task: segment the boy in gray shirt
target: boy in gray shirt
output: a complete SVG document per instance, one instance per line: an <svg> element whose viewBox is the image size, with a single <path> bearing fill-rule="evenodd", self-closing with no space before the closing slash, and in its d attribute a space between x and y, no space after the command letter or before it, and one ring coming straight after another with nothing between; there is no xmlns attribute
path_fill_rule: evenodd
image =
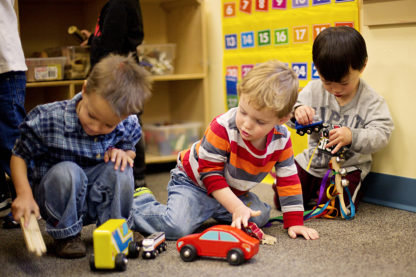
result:
<svg viewBox="0 0 416 277"><path fill-rule="evenodd" d="M350 27L341 26L328 28L322 31L316 38L313 45L313 61L321 79L312 81L299 93L298 100L294 107L294 113L296 120L299 124L305 125L313 123L315 115L325 123L332 125L341 125L341 128L332 129L329 133L329 142L326 147L334 147L331 153L335 154L344 146L348 146L352 155L341 166L347 170L346 178L349 182L348 188L351 193L352 200L356 206L362 195L361 182L370 171L372 159L371 155L387 145L394 127L388 107L384 99L361 79L360 75L365 68L368 59L365 41L359 32ZM328 165L331 155L315 150L320 138L318 133L312 133L309 138L309 147L295 158L302 187L305 209L310 201L318 197L317 192L324 176L328 169ZM308 164L314 152L309 169L307 171ZM349 205L349 199L345 199L345 205ZM329 200L324 196L323 203Z"/></svg>

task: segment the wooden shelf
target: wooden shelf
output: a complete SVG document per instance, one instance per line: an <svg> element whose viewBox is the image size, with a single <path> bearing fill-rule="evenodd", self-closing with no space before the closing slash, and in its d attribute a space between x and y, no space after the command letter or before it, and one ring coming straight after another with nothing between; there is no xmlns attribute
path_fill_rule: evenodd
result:
<svg viewBox="0 0 416 277"><path fill-rule="evenodd" d="M78 85L82 85L84 81L85 80L63 80L61 81L36 82L28 82L26 85L27 88L42 87L62 86Z"/></svg>
<svg viewBox="0 0 416 277"><path fill-rule="evenodd" d="M146 44L162 44L171 43L175 44L174 74L154 76L150 77L154 80L152 98L144 105L144 111L141 117L143 123L166 122L200 122L204 125L209 124L209 97L207 85L207 59L205 35L205 13L203 0L140 0L141 7ZM94 30L95 25L101 9L108 0L18 0L20 32L23 48L26 57L31 57L34 52L40 52L51 47L77 45L80 43L72 36L68 35L67 30L69 26L74 25L81 29ZM84 80L64 80L60 81L34 82L27 83L26 102L25 106L28 110L39 104L71 98L80 91ZM162 163L176 161L176 155L164 156L158 156L146 154L146 163Z"/></svg>
<svg viewBox="0 0 416 277"><path fill-rule="evenodd" d="M176 161L177 157L177 155L159 156L146 153L145 160L146 160L146 164L163 163L172 162Z"/></svg>

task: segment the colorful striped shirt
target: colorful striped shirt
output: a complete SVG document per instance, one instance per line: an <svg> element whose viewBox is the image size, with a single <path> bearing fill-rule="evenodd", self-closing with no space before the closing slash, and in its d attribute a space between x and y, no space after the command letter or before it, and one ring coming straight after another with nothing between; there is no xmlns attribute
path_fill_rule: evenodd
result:
<svg viewBox="0 0 416 277"><path fill-rule="evenodd" d="M236 195L242 195L260 183L274 167L277 175L277 188L282 209L285 228L295 225L303 225L303 205L302 190L294 161L293 151L289 131L285 126L277 126L267 135L266 146L264 150L258 150L248 141L242 139L236 125L236 116L237 108L233 108L213 120L205 132L204 137L199 141L193 144L191 148L180 153L178 164L187 174L194 183L204 189L209 193L229 186Z"/></svg>
<svg viewBox="0 0 416 277"><path fill-rule="evenodd" d="M81 125L76 110L76 103L82 99L81 92L69 100L61 101L38 106L31 111L27 116L24 122L19 126L20 136L16 141L12 154L23 158L28 166L29 179L33 185L39 183L41 179L52 166L63 161L70 161L75 163L82 167L94 166L99 163L104 162L103 157L108 148L113 147L125 150L131 150L135 151L135 145L141 137L141 128L136 115L131 115L117 125L115 129L109 134L94 136L90 136L86 134Z"/></svg>

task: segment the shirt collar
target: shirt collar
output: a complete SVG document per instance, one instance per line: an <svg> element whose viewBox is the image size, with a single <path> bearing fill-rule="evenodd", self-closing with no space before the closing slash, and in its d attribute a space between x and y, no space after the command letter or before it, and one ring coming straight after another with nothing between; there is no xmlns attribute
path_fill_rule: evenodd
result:
<svg viewBox="0 0 416 277"><path fill-rule="evenodd" d="M79 121L78 115L76 112L76 106L78 102L82 99L82 94L81 92L77 94L72 98L73 99L68 100L65 107L65 111L64 115L65 119L65 131L68 132L73 132L82 129L81 125Z"/></svg>

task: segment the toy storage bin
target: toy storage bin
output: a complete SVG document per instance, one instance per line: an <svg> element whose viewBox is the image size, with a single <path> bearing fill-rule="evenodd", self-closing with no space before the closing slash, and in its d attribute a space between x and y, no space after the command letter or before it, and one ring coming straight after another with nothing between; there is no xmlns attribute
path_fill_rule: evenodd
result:
<svg viewBox="0 0 416 277"><path fill-rule="evenodd" d="M25 59L28 70L26 73L27 79L28 82L45 81L62 80L64 76L63 71L66 60L66 57L55 57L53 58L29 58Z"/></svg>
<svg viewBox="0 0 416 277"><path fill-rule="evenodd" d="M64 79L82 79L86 78L90 70L90 46L83 47L79 46L63 46L61 47L57 47L49 48L45 50L49 57L63 56L67 58L64 69Z"/></svg>
<svg viewBox="0 0 416 277"><path fill-rule="evenodd" d="M146 68L149 72L155 75L159 75L174 74L174 62L175 58L176 44L171 44L142 44L137 47L137 55L139 59L140 64Z"/></svg>
<svg viewBox="0 0 416 277"><path fill-rule="evenodd" d="M189 123L166 125L148 124L144 124L143 129L145 144L146 153L157 155L161 156L172 155L176 154L192 145L196 141L200 139L200 129L202 124L198 122Z"/></svg>

